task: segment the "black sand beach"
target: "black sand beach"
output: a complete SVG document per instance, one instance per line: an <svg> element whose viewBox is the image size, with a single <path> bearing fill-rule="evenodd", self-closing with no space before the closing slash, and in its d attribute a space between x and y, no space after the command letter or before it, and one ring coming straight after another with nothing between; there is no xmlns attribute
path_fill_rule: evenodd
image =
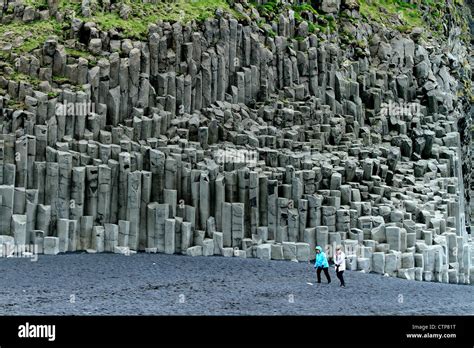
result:
<svg viewBox="0 0 474 348"><path fill-rule="evenodd" d="M315 273L311 264L280 261L215 257L193 257L158 254L140 254L129 256L113 254L92 254L79 253L54 256L40 256L37 263L26 259L0 259L0 315L474 315L474 292L471 286L411 281L357 272L346 272L347 287L343 290L339 287L335 272L331 269L332 284L316 284Z"/></svg>

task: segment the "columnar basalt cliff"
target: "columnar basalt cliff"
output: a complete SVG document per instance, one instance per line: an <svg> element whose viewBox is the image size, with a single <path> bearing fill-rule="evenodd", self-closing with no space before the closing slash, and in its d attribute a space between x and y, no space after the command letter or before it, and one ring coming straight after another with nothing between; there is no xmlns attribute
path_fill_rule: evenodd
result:
<svg viewBox="0 0 474 348"><path fill-rule="evenodd" d="M72 2L0 0L0 239L4 251L13 253L13 245L36 244L45 255L76 251L129 253L137 251L304 261L312 260L315 244L329 248L340 243L346 248L348 268L418 280L474 284L474 253L467 230L470 221L471 139L470 105L472 97L470 58L472 54L467 24L468 7L458 2L359 1L355 0L225 2L196 0L180 9L162 1L136 2L92 1ZM190 11L204 1L207 5L197 15Z"/></svg>

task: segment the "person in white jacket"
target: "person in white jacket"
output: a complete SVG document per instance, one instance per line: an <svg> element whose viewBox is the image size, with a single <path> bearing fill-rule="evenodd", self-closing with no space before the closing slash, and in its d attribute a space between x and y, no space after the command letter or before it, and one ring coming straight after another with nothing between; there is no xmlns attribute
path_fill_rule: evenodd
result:
<svg viewBox="0 0 474 348"><path fill-rule="evenodd" d="M343 276L344 271L346 268L345 258L345 254L342 250L342 246L337 246L336 249L334 256L334 261L336 273L337 276L340 281L340 287L344 288L345 284Z"/></svg>

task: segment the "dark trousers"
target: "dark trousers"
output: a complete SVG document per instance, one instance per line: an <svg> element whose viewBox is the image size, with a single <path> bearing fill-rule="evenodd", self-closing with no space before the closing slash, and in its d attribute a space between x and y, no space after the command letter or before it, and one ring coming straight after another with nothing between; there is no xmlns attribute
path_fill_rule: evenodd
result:
<svg viewBox="0 0 474 348"><path fill-rule="evenodd" d="M344 271L336 271L336 274L339 280L340 280L340 284L341 286L345 286L345 284L343 276Z"/></svg>
<svg viewBox="0 0 474 348"><path fill-rule="evenodd" d="M326 278L329 284L331 281L330 276L328 271L328 267L322 268L323 267L318 267L317 270L317 279L319 284L321 281L321 272L323 269Z"/></svg>

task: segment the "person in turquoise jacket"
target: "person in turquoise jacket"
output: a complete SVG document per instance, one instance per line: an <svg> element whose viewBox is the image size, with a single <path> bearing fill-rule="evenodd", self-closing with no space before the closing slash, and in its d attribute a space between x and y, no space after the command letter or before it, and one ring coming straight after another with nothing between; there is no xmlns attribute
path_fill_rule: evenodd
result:
<svg viewBox="0 0 474 348"><path fill-rule="evenodd" d="M316 257L314 266L317 270L317 277L318 283L321 283L321 271L324 271L325 276L328 282L328 285L331 281L331 279L328 271L329 267L328 261L326 255L320 246L318 246L314 249L316 249Z"/></svg>

